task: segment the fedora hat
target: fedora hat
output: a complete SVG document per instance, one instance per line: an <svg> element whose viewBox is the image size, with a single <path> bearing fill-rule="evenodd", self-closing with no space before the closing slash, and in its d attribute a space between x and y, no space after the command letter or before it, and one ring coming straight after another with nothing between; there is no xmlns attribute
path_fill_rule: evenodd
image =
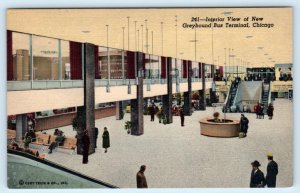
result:
<svg viewBox="0 0 300 193"><path fill-rule="evenodd" d="M250 164L253 165L251 166L257 167L261 166L259 162L256 160Z"/></svg>

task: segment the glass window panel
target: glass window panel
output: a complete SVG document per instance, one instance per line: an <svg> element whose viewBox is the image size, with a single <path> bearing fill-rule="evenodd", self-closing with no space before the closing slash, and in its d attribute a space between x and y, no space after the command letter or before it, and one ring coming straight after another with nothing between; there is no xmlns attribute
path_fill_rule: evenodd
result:
<svg viewBox="0 0 300 193"><path fill-rule="evenodd" d="M110 78L113 79L122 79L122 50L111 48L109 49L110 57Z"/></svg>
<svg viewBox="0 0 300 193"><path fill-rule="evenodd" d="M33 36L32 40L33 58L33 79L36 80L58 80L58 76L59 72L58 67L58 40L56 39L47 38L38 36Z"/></svg>
<svg viewBox="0 0 300 193"><path fill-rule="evenodd" d="M182 72L183 74L182 69L182 60L181 59L177 59L177 65L179 78L182 78Z"/></svg>
<svg viewBox="0 0 300 193"><path fill-rule="evenodd" d="M154 79L158 79L159 75L158 77L158 73L159 65L158 56L153 55L149 55L149 66L150 74L150 78Z"/></svg>
<svg viewBox="0 0 300 193"><path fill-rule="evenodd" d="M108 59L107 54L108 56L107 48L105 47L99 47L99 69L100 79L107 79L108 75L107 77L107 61Z"/></svg>
<svg viewBox="0 0 300 193"><path fill-rule="evenodd" d="M71 75L70 72L70 49L69 42L67 41L61 41L61 48L62 64L62 79L65 80L70 80Z"/></svg>
<svg viewBox="0 0 300 193"><path fill-rule="evenodd" d="M28 34L17 33L13 32L12 35L13 64L13 79L16 80L29 80L31 79L30 74L30 53L29 49L30 47L29 42L30 38Z"/></svg>
<svg viewBox="0 0 300 193"><path fill-rule="evenodd" d="M149 54L145 54L145 78L149 78L150 80L151 76L151 69L152 65L150 59L150 55Z"/></svg>
<svg viewBox="0 0 300 193"><path fill-rule="evenodd" d="M199 73L198 69L199 71L198 67L199 69L198 64L197 62L192 62L192 69L193 73L192 77L194 78L198 78Z"/></svg>
<svg viewBox="0 0 300 193"><path fill-rule="evenodd" d="M153 55L152 58L153 76L154 79L159 79L160 75L161 59L161 57L159 56Z"/></svg>

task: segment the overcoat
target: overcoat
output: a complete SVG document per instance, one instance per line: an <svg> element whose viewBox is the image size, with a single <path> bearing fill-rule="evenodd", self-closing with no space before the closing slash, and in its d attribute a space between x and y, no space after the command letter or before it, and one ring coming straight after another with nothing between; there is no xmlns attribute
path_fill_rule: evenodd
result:
<svg viewBox="0 0 300 193"><path fill-rule="evenodd" d="M109 132L108 131L104 131L102 137L103 138L103 142L102 147L105 148L109 148L110 146L110 141Z"/></svg>

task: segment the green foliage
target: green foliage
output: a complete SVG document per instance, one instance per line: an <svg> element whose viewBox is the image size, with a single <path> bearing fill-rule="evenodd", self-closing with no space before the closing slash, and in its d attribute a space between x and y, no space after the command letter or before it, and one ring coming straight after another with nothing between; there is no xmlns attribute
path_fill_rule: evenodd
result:
<svg viewBox="0 0 300 193"><path fill-rule="evenodd" d="M73 129L78 131L79 130L81 129L79 128L84 128L85 122L85 120L83 116L79 116L77 115L74 119L73 117L72 124Z"/></svg>
<svg viewBox="0 0 300 193"><path fill-rule="evenodd" d="M149 107L145 109L144 108L144 113L142 114L146 115L149 115L150 113L150 107Z"/></svg>
<svg viewBox="0 0 300 193"><path fill-rule="evenodd" d="M120 114L120 119L123 119L124 117L124 113L125 115L124 111L121 111Z"/></svg>
<svg viewBox="0 0 300 193"><path fill-rule="evenodd" d="M124 129L125 127L125 131L126 129L128 133L130 133L132 125L132 122L130 121L126 121L125 124Z"/></svg>

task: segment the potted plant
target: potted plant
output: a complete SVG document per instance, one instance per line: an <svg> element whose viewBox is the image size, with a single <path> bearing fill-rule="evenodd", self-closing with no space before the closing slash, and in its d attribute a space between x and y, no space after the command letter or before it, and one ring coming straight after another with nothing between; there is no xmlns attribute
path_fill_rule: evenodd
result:
<svg viewBox="0 0 300 193"><path fill-rule="evenodd" d="M77 116L73 118L72 123L73 130L78 131L80 127L82 127L85 123L85 121L83 117L82 116L78 116L77 114Z"/></svg>
<svg viewBox="0 0 300 193"><path fill-rule="evenodd" d="M126 131L127 129L127 133L130 134L131 128L131 121L126 121L125 124L124 128L125 128Z"/></svg>
<svg viewBox="0 0 300 193"><path fill-rule="evenodd" d="M120 113L120 119L122 120L124 117L124 113L123 109Z"/></svg>
<svg viewBox="0 0 300 193"><path fill-rule="evenodd" d="M159 122L160 124L163 118L163 114L161 110L159 110L156 115L159 120Z"/></svg>
<svg viewBox="0 0 300 193"><path fill-rule="evenodd" d="M213 115L214 118L214 122L220 122L219 115L221 114L218 112L214 112Z"/></svg>

